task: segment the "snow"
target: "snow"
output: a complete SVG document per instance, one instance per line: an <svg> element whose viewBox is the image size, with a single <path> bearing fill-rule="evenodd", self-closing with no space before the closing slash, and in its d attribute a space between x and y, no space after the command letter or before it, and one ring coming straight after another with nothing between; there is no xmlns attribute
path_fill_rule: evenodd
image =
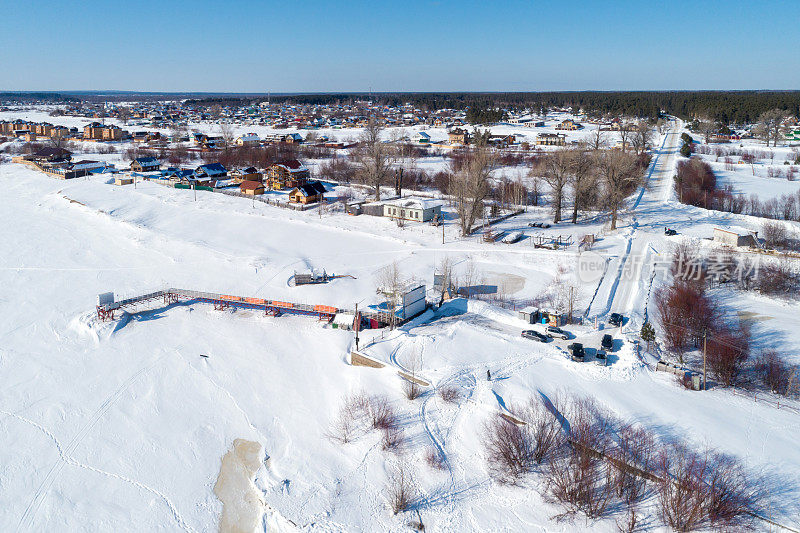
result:
<svg viewBox="0 0 800 533"><path fill-rule="evenodd" d="M223 508L213 491L223 457L239 438L259 444L269 460L257 467L253 482L265 504L264 523L276 528L333 531L400 531L411 516L393 515L386 502L384 486L398 464L410 465L415 489L425 498L420 513L429 531L480 530L617 531L613 520L555 522L558 509L541 498L535 476L523 487L504 487L490 481L479 436L484 421L535 394L589 394L615 413L649 427L666 439L677 436L733 454L784 488L772 516L788 524L799 522L800 455L796 451L800 415L719 390L700 393L683 390L665 374L652 373L639 359L629 337L646 317L650 287L665 280L656 267L680 238L707 243L714 226L758 229L759 219L683 206L675 202L669 180L676 161L677 133L665 135L647 187L632 197L615 233L599 213L543 231L527 224L548 217L547 207L533 208L498 225L497 231L522 231L524 239L513 245L458 238L457 226L448 218L443 245L441 228L412 223L399 227L388 219L312 211L298 212L218 194L178 190L147 182L118 188L104 175L61 182L19 164L1 163L3 237L0 241L0 374L4 379L0 399L0 529L26 531L80 530L215 531ZM379 272L396 261L404 275L430 286L436 265L449 256L459 277L473 276L474 285L496 285L506 296L528 301L551 289L555 278L573 276L578 255L574 245L558 251L534 248L531 236L545 234L579 237L589 232L599 236L593 252L609 260L604 278L579 287L581 308L588 307L584 324L566 328L588 348L598 346L603 333L613 333L616 346L607 367L570 361L565 355L567 340L543 344L520 337L520 330L531 328L514 312L477 300L455 299L395 330L362 330L360 349L388 366L380 369L347 365L355 334L298 316L267 317L252 311L217 311L203 303L142 307L142 312L103 324L94 317L97 295L114 290L117 300L168 286L346 308L381 304L375 290ZM382 451L377 432L343 445L326 436L344 396L361 391L385 396L399 412L408 441L403 455ZM756 349L775 347L788 354L797 329L798 303L721 293L729 308L769 316L754 327ZM462 399L451 405L430 390L413 403L403 396L397 368L410 368L418 358L420 375L435 387L456 386ZM345 276L326 283L294 287L288 282L295 271L314 269ZM624 327L594 330L591 319L603 320L613 309L631 318ZM445 455L449 468L443 472L427 467L423 454L433 446ZM624 276L638 257L645 275ZM678 237L664 237L664 225L679 229Z"/></svg>

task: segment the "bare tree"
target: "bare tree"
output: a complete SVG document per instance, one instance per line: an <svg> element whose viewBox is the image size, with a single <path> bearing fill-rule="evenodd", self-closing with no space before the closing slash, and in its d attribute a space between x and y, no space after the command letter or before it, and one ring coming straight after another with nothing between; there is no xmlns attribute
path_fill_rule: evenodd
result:
<svg viewBox="0 0 800 533"><path fill-rule="evenodd" d="M647 120L640 120L634 125L633 135L631 142L633 148L637 154L644 153L650 145L652 141L653 132L650 125Z"/></svg>
<svg viewBox="0 0 800 533"><path fill-rule="evenodd" d="M719 128L719 124L711 119L704 118L699 121L697 128L698 132L703 135L706 144L708 144L713 134L716 133Z"/></svg>
<svg viewBox="0 0 800 533"><path fill-rule="evenodd" d="M374 189L375 199L380 201L380 188L388 182L391 172L391 168L395 158L392 148L381 140L381 134L384 128L377 119L371 117L361 135L357 146L352 155L357 165L356 176L366 184Z"/></svg>
<svg viewBox="0 0 800 533"><path fill-rule="evenodd" d="M635 157L623 151L615 150L608 150L601 153L597 159L597 167L604 186L606 203L611 213L611 230L616 229L618 213L625 199L640 181L637 169Z"/></svg>
<svg viewBox="0 0 800 533"><path fill-rule="evenodd" d="M633 137L633 130L630 124L626 123L621 120L619 133L621 144L621 149L623 152L626 151Z"/></svg>
<svg viewBox="0 0 800 533"><path fill-rule="evenodd" d="M606 148L608 143L606 137L605 133L598 124L598 128L594 130L589 138L588 145L591 150L596 151Z"/></svg>
<svg viewBox="0 0 800 533"><path fill-rule="evenodd" d="M223 142L224 146L226 150L233 145L233 142L235 138L235 131L232 125L228 123L221 123L218 128L218 132Z"/></svg>
<svg viewBox="0 0 800 533"><path fill-rule="evenodd" d="M573 160L571 152L567 150L558 150L547 155L544 160L543 165L543 178L551 189L553 210L553 222L557 223L561 221L561 213L564 191L570 179Z"/></svg>
<svg viewBox="0 0 800 533"><path fill-rule="evenodd" d="M783 122L786 117L785 111L778 109L774 109L763 112L759 117L756 132L761 138L763 138L768 146L771 139L773 142L773 146L777 146L777 141L783 129Z"/></svg>
<svg viewBox="0 0 800 533"><path fill-rule="evenodd" d="M121 106L117 108L116 113L117 117L121 120L123 124L127 124L128 120L130 119L131 113L130 108L126 106Z"/></svg>
<svg viewBox="0 0 800 533"><path fill-rule="evenodd" d="M572 151L570 165L570 178L569 180L573 190L573 201L572 224L577 223L578 213L582 206L582 201L587 195L588 189L593 185L595 176L594 171L595 161L584 147L579 147Z"/></svg>
<svg viewBox="0 0 800 533"><path fill-rule="evenodd" d="M490 178L497 165L496 154L484 145L477 145L466 152L463 157L451 163L450 193L454 196L456 207L460 220L460 227L462 236L470 235L476 221L484 214L484 202L490 194Z"/></svg>
<svg viewBox="0 0 800 533"><path fill-rule="evenodd" d="M403 391L408 400L414 400L422 394L422 389L420 385L417 381L417 374L421 366L419 353L415 352L412 355L411 360L407 365L407 371L411 378L403 378Z"/></svg>

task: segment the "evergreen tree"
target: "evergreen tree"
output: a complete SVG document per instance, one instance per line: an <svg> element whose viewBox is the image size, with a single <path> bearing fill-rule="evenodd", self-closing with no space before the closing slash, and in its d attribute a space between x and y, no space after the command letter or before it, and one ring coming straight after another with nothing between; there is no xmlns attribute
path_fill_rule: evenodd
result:
<svg viewBox="0 0 800 533"><path fill-rule="evenodd" d="M656 336L655 331L653 327L649 322L645 322L642 327L640 332L640 336L647 344L647 350L649 351L650 347L650 343L654 341Z"/></svg>

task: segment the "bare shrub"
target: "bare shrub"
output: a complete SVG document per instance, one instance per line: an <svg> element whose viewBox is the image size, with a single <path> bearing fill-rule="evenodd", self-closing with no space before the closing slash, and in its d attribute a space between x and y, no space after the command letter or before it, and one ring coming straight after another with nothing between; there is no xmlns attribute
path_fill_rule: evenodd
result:
<svg viewBox="0 0 800 533"><path fill-rule="evenodd" d="M751 529L754 524L753 514L760 509L764 494L759 481L748 476L741 464L734 458L709 451L695 452L680 444L672 444L663 449L658 459L657 470L660 481L658 485L659 510L665 523L677 531L693 531L710 526L717 530L736 531Z"/></svg>
<svg viewBox="0 0 800 533"><path fill-rule="evenodd" d="M559 457L549 463L545 471L545 497L562 505L566 510L565 515L571 515L582 511L588 518L597 518L606 515L614 496L614 480L613 471L603 460L601 455L590 448L582 446L574 441L571 446Z"/></svg>
<svg viewBox="0 0 800 533"><path fill-rule="evenodd" d="M670 445L661 452L657 462L658 475L662 481L658 485L658 497L659 509L662 520L669 526L677 531L693 531L702 528L707 520L705 506L706 492L704 484L708 468L708 458L706 454L699 454L683 446L677 445Z"/></svg>
<svg viewBox="0 0 800 533"><path fill-rule="evenodd" d="M739 531L752 528L754 524L753 512L758 510L764 497L760 484L747 474L741 464L735 458L725 455L715 455L711 458L709 473L706 485L707 495L706 501L708 518L714 528L726 531Z"/></svg>
<svg viewBox="0 0 800 533"><path fill-rule="evenodd" d="M409 379L405 379L403 383L403 391L407 399L414 400L419 397L422 393L422 389L420 385L415 381Z"/></svg>
<svg viewBox="0 0 800 533"><path fill-rule="evenodd" d="M371 428L383 430L397 429L398 425L397 415L394 409L390 404L387 398L382 396L372 396L368 402L368 411Z"/></svg>
<svg viewBox="0 0 800 533"><path fill-rule="evenodd" d="M405 468L400 466L390 478L386 487L386 491L387 497L390 507L395 514L409 510L412 506L415 499L414 491L411 483L411 479Z"/></svg>
<svg viewBox="0 0 800 533"><path fill-rule="evenodd" d="M439 389L439 395L442 400L448 403L457 403L460 398L461 398L461 394L458 388L454 386L446 386Z"/></svg>
<svg viewBox="0 0 800 533"><path fill-rule="evenodd" d="M587 398L573 399L567 407L570 422L569 437L569 446L560 448L564 451L548 464L545 474L545 497L562 505L566 509L565 516L581 512L590 518L598 518L606 515L609 511L615 495L614 487L615 477L614 469L606 463L605 458L608 449L611 444L612 417L592 400Z"/></svg>
<svg viewBox="0 0 800 533"><path fill-rule="evenodd" d="M764 385L770 389L774 393L786 396L791 396L797 386L798 371L798 367L790 367L778 353L773 350L770 350L763 353L756 362L755 369L757 375Z"/></svg>
<svg viewBox="0 0 800 533"><path fill-rule="evenodd" d="M716 331L707 338L707 359L712 375L724 385L729 386L735 384L749 356L749 335L745 328L733 329L722 327L718 327Z"/></svg>
<svg viewBox="0 0 800 533"><path fill-rule="evenodd" d="M383 451L389 451L400 454L404 451L406 440L405 434L402 428L398 427L388 428L383 429L383 434L381 442Z"/></svg>
<svg viewBox="0 0 800 533"><path fill-rule="evenodd" d="M765 221L762 225L762 234L766 245L772 248L785 248L788 242L788 232L786 227L783 223L775 221Z"/></svg>
<svg viewBox="0 0 800 533"><path fill-rule="evenodd" d="M617 431L617 442L609 454L615 469L615 488L618 497L630 507L634 507L646 498L648 490L648 481L646 473L651 471L655 465L655 455L656 445L654 435L645 429L626 424Z"/></svg>
<svg viewBox="0 0 800 533"><path fill-rule="evenodd" d="M486 449L488 469L493 478L502 483L515 484L526 474L531 470L534 464L533 453L533 444L529 433L519 425L501 417L494 417L484 426L484 445Z"/></svg>
<svg viewBox="0 0 800 533"><path fill-rule="evenodd" d="M445 459L436 447L431 447L426 450L425 457L426 463L432 468L436 470L446 470L447 467Z"/></svg>
<svg viewBox="0 0 800 533"><path fill-rule="evenodd" d="M515 410L526 423L525 430L530 437L532 450L532 459L535 464L540 464L547 460L557 447L563 444L562 430L558 420L547 408L542 400L538 398L531 398L528 404L523 408Z"/></svg>
<svg viewBox="0 0 800 533"><path fill-rule="evenodd" d="M755 286L758 291L764 294L773 295L783 295L788 294L797 287L797 277L791 266L787 260L780 260L780 261L762 265L755 281Z"/></svg>
<svg viewBox="0 0 800 533"><path fill-rule="evenodd" d="M370 410L370 400L363 392L346 397L341 406L338 414L332 423L327 433L328 437L337 442L344 443L350 442L362 434L365 429L365 420Z"/></svg>

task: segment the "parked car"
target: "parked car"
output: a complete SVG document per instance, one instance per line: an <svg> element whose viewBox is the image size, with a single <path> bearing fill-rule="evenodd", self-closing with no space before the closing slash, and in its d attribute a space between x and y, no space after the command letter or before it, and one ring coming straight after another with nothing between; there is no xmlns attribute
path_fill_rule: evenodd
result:
<svg viewBox="0 0 800 533"><path fill-rule="evenodd" d="M669 228L665 227L665 231L664 232L666 236L673 236L677 235L677 231L671 228Z"/></svg>
<svg viewBox="0 0 800 533"><path fill-rule="evenodd" d="M580 343L574 343L569 346L571 352L571 356L572 360L576 361L583 362L585 358L585 351L583 345Z"/></svg>
<svg viewBox="0 0 800 533"><path fill-rule="evenodd" d="M545 333L548 336L552 338L559 338L565 340L569 337L568 333L560 328L553 326L547 326Z"/></svg>
<svg viewBox="0 0 800 533"><path fill-rule="evenodd" d="M537 227L537 228L542 226L543 225L539 222L532 222L527 225L530 227Z"/></svg>
<svg viewBox="0 0 800 533"><path fill-rule="evenodd" d="M602 350L597 350L595 359L595 363L601 366L606 366L607 362L607 358L606 353L605 351L601 349Z"/></svg>
<svg viewBox="0 0 800 533"><path fill-rule="evenodd" d="M532 340L536 340L542 342L548 342L548 337L537 331L533 330L524 330L521 335L525 338Z"/></svg>
<svg viewBox="0 0 800 533"><path fill-rule="evenodd" d="M601 345L602 349L609 351L611 351L613 347L613 339L611 335L609 334L605 334L602 339L601 341Z"/></svg>
<svg viewBox="0 0 800 533"><path fill-rule="evenodd" d="M624 318L621 314L617 313L612 313L609 318L609 323L614 326L621 326L623 322Z"/></svg>

